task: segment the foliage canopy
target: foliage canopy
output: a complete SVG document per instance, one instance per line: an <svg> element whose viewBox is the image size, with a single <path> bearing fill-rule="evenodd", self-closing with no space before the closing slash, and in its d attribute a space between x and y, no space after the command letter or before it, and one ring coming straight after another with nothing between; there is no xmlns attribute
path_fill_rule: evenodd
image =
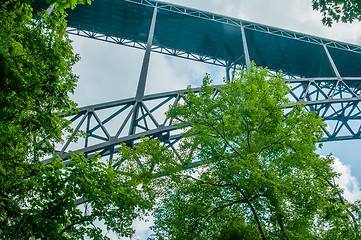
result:
<svg viewBox="0 0 361 240"><path fill-rule="evenodd" d="M342 22L347 23L347 22L351 23L355 20L361 21L361 2L358 0L312 0L313 5L313 9L321 12L323 16L322 23L331 27L334 22Z"/></svg>
<svg viewBox="0 0 361 240"><path fill-rule="evenodd" d="M168 116L175 120L179 119L179 127L186 128L180 148L181 161L191 164L195 161L201 161L201 167L193 171L184 171L170 175L172 180L161 204L155 211L155 231L158 239L359 239L359 220L357 206L346 202L343 198L339 198L341 190L331 182L338 175L331 169L332 157L320 157L315 153L317 141L322 137L322 119L298 104L285 114L284 106L289 103L286 96L289 90L280 74L273 74L269 70L252 66L249 71L243 70L236 72L236 78L219 89L218 95L214 98L214 89L209 76L205 77L200 92L196 95L190 88L184 98L184 103L179 103L169 109Z"/></svg>
<svg viewBox="0 0 361 240"><path fill-rule="evenodd" d="M73 92L78 78L72 71L72 67L80 57L73 53L66 30L66 7L74 8L77 4L86 2L81 0L67 0L51 1L56 3L51 15L47 11L39 12L34 17L30 0L13 1L7 0L1 3L0 12L0 146L0 239L86 239L107 239L97 222L102 222L106 228L122 236L131 236L134 232L131 225L134 220L152 207L154 195L146 186L148 177L140 171L131 176L123 171L115 171L112 165L117 164L104 161L96 156L90 160L82 154L74 154L67 166L59 159L54 159L47 165L39 161L46 155L53 152L55 144L61 141L64 128L71 131L66 120L58 116L60 113L76 111L76 104L70 100L68 94ZM75 203L81 198L87 202L80 207Z"/></svg>
<svg viewBox="0 0 361 240"><path fill-rule="evenodd" d="M65 33L65 22L64 15L60 9L57 15L50 17L44 12L38 15L38 21L32 20L32 9L29 1L3 1L0 7L0 105L0 147L0 217L0 233L7 230L10 224L9 220L19 215L20 207L17 199L23 197L31 189L31 184L23 180L35 167L32 163L38 161L41 156L52 151L54 142L60 141L63 128L67 125L66 121L56 116L62 111L72 111L76 105L68 98L68 93L73 91L77 78L71 71L72 65L78 60L78 56L73 54L70 42Z"/></svg>
<svg viewBox="0 0 361 240"><path fill-rule="evenodd" d="M134 220L153 208L159 192L163 200L155 211L156 221L155 231L158 238L183 239L298 239L320 239L359 238L359 209L357 205L348 203L341 196L342 191L331 180L338 175L330 167L332 157L321 158L313 151L322 134L322 121L313 113L307 112L301 105L297 105L284 116L283 105L289 104L285 96L289 92L280 74L272 74L266 69L253 67L248 71L242 70L236 73L236 79L222 87L216 98L210 77L206 76L199 95L189 89L184 98L184 104L173 105L168 114L173 120L180 119L179 127L186 129L180 148L179 159L157 141L144 138L142 143L132 149L123 145L119 159L110 162L102 160L98 155L91 159L81 154L74 154L67 165L60 159L53 159L47 166L39 161L45 155L53 152L54 144L61 141L62 129L67 128L69 122L59 117L59 113L76 111L76 107L67 94L74 92L77 76L72 73L72 67L80 57L73 53L66 31L65 9L85 2L81 0L57 0L52 16L45 11L38 14L34 21L30 0L15 1L7 0L0 5L0 178L0 239L108 239L96 222L103 222L106 227L121 236L130 236L134 233L131 225ZM202 167L193 170L181 171L186 166L191 166L196 161L202 163ZM80 198L87 202L82 207L75 204ZM155 179L157 173L163 176Z"/></svg>

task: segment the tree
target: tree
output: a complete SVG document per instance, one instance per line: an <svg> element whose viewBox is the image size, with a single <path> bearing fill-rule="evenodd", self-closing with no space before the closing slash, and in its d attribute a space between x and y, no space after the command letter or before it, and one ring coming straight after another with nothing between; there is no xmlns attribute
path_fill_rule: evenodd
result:
<svg viewBox="0 0 361 240"><path fill-rule="evenodd" d="M18 213L14 216L7 217L6 226L1 235L3 239L109 239L106 232L111 231L119 236L126 237L131 237L134 232L132 225L134 219L139 218L152 209L156 194L149 186L153 177L133 161L131 156L142 155L145 159L148 155L143 150L146 146L150 147L154 146L163 151L155 140L146 139L142 142L141 147L129 148L123 145L122 152L123 156L128 156L128 160L121 164L115 160L112 162L101 160L99 156L89 159L82 154L73 154L67 165L60 158L51 160L51 164L39 164L38 173L30 179L23 179L32 185L24 195L16 198L18 202ZM115 171L114 165L120 165ZM77 201L84 204L78 205Z"/></svg>
<svg viewBox="0 0 361 240"><path fill-rule="evenodd" d="M333 157L320 157L315 153L317 141L322 137L322 120L313 112L308 112L302 105L297 104L285 114L284 106L290 104L285 96L289 91L280 73L274 74L267 69L252 66L249 71L243 70L237 71L235 80L226 84L219 89L218 95L214 98L214 90L209 76L205 77L199 94L195 94L190 87L184 97L184 103L179 103L169 109L168 115L172 120L178 120L179 127L185 129L183 141L179 148L182 161L189 165L198 160L202 166L194 170L186 170L172 174L167 178L172 179L160 205L155 211L155 225L154 230L158 239L360 239L360 224L359 209L356 204L351 204L342 198L342 190L331 181L338 175L332 170Z"/></svg>
<svg viewBox="0 0 361 240"><path fill-rule="evenodd" d="M73 92L78 78L72 71L72 67L79 58L72 50L71 43L65 30L66 24L66 8L85 2L81 0L58 0L51 15L46 11L39 12L34 16L29 0L14 1L6 0L0 4L0 136L0 239L85 239L107 239L102 230L96 223L102 221L106 228L122 236L131 236L133 232L131 225L133 220L143 214L152 207L154 195L147 185L148 176L134 164L124 165L116 172L112 166L117 162L108 162L98 157L88 159L83 155L74 153L68 165L63 164L62 159L54 159L47 165L40 161L45 155L53 152L55 144L61 141L64 127L70 131L69 122L59 116L60 113L76 111L76 104L70 100L68 94ZM85 204L78 206L75 202L82 198ZM138 173L130 175L121 169ZM135 148L134 153L138 152Z"/></svg>
<svg viewBox="0 0 361 240"><path fill-rule="evenodd" d="M1 78L0 85L0 147L0 233L7 228L6 219L11 218L16 215L19 208L17 198L23 196L28 190L30 186L27 181L23 181L35 167L32 163L38 161L41 156L52 151L53 143L61 139L62 129L67 125L66 121L56 116L62 111L72 111L76 105L69 99L68 94L74 90L77 78L71 71L71 66L78 60L78 56L73 54L70 42L65 33L65 19L61 9L55 11L58 15L49 17L43 12L38 15L38 21L32 20L32 10L30 6L30 1L3 1L0 7L0 74Z"/></svg>
<svg viewBox="0 0 361 240"><path fill-rule="evenodd" d="M322 22L326 25L331 27L334 22L342 22L347 23L347 22L351 23L355 20L361 21L361 2L358 0L312 0L313 5L313 9L321 12L323 16Z"/></svg>

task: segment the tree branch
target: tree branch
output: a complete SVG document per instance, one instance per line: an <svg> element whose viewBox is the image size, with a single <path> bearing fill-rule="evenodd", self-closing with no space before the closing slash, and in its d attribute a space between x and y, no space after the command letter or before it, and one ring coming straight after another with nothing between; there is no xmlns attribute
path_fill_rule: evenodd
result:
<svg viewBox="0 0 361 240"><path fill-rule="evenodd" d="M260 222L258 218L258 216L255 209L254 208L252 204L244 193L243 191L240 191L241 194L248 205L250 207L253 214L255 218L256 222L258 226L258 228L263 240L267 240L267 239L264 233Z"/></svg>
<svg viewBox="0 0 361 240"><path fill-rule="evenodd" d="M89 221L93 218L96 217L103 215L106 211L105 209L105 211L100 213L89 215L84 217L80 220L71 224L64 228L63 229L57 236L55 239L59 239L63 233L64 233L69 229L75 226L76 225Z"/></svg>
<svg viewBox="0 0 361 240"><path fill-rule="evenodd" d="M233 205L239 203L244 203L248 202L244 199L239 199L239 200L231 202L227 204L220 206L216 207L216 208L211 210L209 213L214 212L208 217L212 217L215 214L221 211L225 208ZM250 202L251 202L255 199L259 197L263 196L265 195L257 194L255 195L249 199L247 200Z"/></svg>
<svg viewBox="0 0 361 240"><path fill-rule="evenodd" d="M342 196L340 192L336 187L334 183L333 185L328 179L325 179L325 180L332 188L337 190L337 192L336 192L341 203L341 204L346 205L345 201L344 203L344 198ZM358 231L358 227L356 226L358 226L356 218L351 211L347 208L346 210L350 215L353 221L354 227L356 231L357 233Z"/></svg>
<svg viewBox="0 0 361 240"><path fill-rule="evenodd" d="M194 180L202 184L214 186L219 187L227 187L227 186L231 187L234 185L230 184L219 184L208 182L206 182L201 180L188 175L179 175L181 176L189 178Z"/></svg>
<svg viewBox="0 0 361 240"><path fill-rule="evenodd" d="M234 201L224 205L220 206L217 207L209 211L209 214L211 214L207 217L211 217L217 213L222 211L225 208L233 205L239 203L243 203L247 202L243 199L239 199L241 200Z"/></svg>
<svg viewBox="0 0 361 240"><path fill-rule="evenodd" d="M209 127L210 127L216 131L219 135L232 150L238 155L243 158L243 157L229 142L222 133L211 124L207 121L205 121Z"/></svg>

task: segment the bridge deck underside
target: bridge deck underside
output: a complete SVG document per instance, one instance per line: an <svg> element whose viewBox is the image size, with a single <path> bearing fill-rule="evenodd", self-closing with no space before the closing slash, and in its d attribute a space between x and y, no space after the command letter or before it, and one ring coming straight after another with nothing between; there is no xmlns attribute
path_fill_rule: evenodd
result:
<svg viewBox="0 0 361 240"><path fill-rule="evenodd" d="M70 11L68 18L68 29L69 33L114 43L145 49L154 6L158 11L153 40L152 51L170 55L223 66L236 64L245 65L244 54L244 48L242 40L241 25L245 30L245 36L247 40L250 59L255 61L258 66L265 66L276 71L281 70L289 75L308 77L331 77L335 75L323 50L323 44L327 47L341 75L345 77L361 77L361 69L358 64L361 60L361 50L360 46L342 43L250 22L166 3L141 0L94 0L91 5L81 5ZM48 7L43 0L39 0L34 3L35 10Z"/></svg>
<svg viewBox="0 0 361 240"><path fill-rule="evenodd" d="M68 12L68 33L108 42L143 49L149 51L226 67L227 71L236 66L246 67L251 59L259 66L265 66L275 71L282 70L288 78L291 89L289 96L291 101L304 103L308 110L317 112L329 124L324 130L324 137L322 141L334 141L360 138L360 127L361 47L355 45L329 40L228 17L166 3L147 0L94 0L91 5L82 5ZM73 123L75 133L82 131L87 134L76 143L72 142L72 137L55 153L63 157L68 156L70 150L84 152L90 156L96 152L105 155L113 155L121 143L132 144L139 139L139 133L158 138L173 148L181 137L180 132L173 127L171 121L165 117L164 113L171 104L182 99L183 90L144 96L137 93L137 98L126 99L82 108L78 114L68 117ZM48 7L44 0L37 0L33 5L35 11ZM154 28L151 33L150 27L154 21ZM146 75L142 81L145 83Z"/></svg>

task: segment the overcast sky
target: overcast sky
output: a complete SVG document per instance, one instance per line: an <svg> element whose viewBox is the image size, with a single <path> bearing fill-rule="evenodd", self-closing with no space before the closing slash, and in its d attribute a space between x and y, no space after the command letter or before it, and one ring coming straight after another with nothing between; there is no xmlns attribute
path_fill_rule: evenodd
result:
<svg viewBox="0 0 361 240"><path fill-rule="evenodd" d="M78 87L72 98L81 106L130 97L134 97L143 57L144 51L118 45L72 36L74 49L83 58L75 67L75 72L80 75ZM361 44L361 24L357 22L352 24L336 24L331 28L323 26L321 22L321 14L312 10L311 0L189 0L168 0L167 2L237 18L276 27L340 41L357 44ZM217 83L221 81L225 73L223 68L153 53L151 59L146 88L146 94L185 88L188 85L199 86L205 73L210 73ZM323 150L318 152L325 155L332 152L338 159L335 164L336 169L343 172L344 176L339 183L347 187L346 194L350 200L361 199L358 182L361 182L361 158L359 152L361 148L361 140L330 143L325 143Z"/></svg>

